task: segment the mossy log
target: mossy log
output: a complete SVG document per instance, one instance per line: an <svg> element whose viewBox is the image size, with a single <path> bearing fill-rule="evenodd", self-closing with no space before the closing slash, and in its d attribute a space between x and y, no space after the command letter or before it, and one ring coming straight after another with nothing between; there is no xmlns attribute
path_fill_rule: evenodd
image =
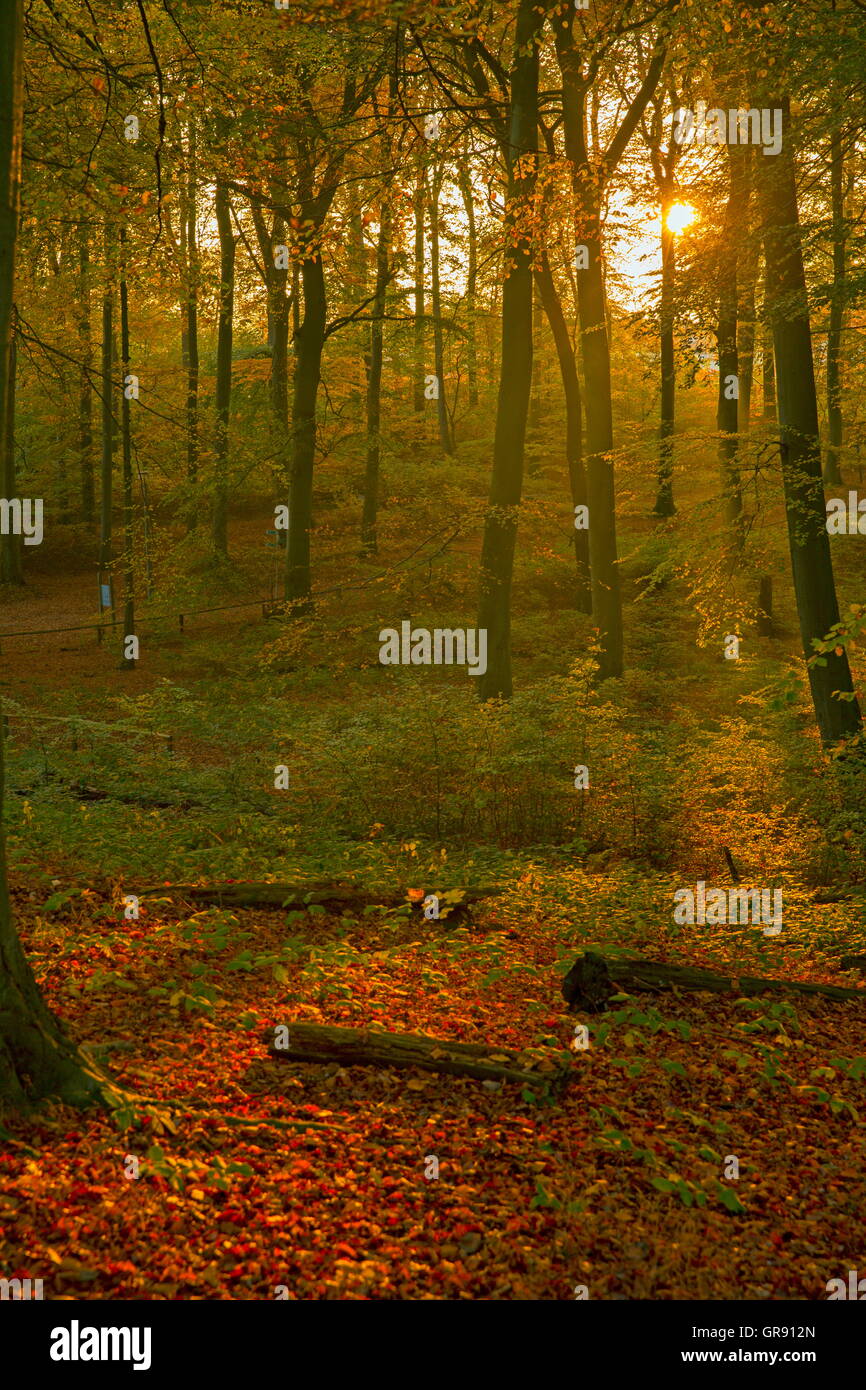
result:
<svg viewBox="0 0 866 1390"><path fill-rule="evenodd" d="M612 995L622 992L659 991L678 989L689 991L732 992L747 996L758 995L765 992L789 992L821 996L837 1001L852 999L866 1000L866 990L757 977L719 974L698 968L663 964L637 958L625 959L603 957L598 952L587 951L577 959L562 981L562 993L572 1011L601 1012Z"/></svg>
<svg viewBox="0 0 866 1390"><path fill-rule="evenodd" d="M153 885L139 890L138 897L155 896L177 898L193 903L239 908L252 907L284 908L288 910L302 910L312 904L334 913L362 911L367 907L378 906L393 908L411 902L405 892L378 892L358 887L325 884L301 885L276 882L251 882L201 885L178 884L168 885ZM456 893L445 894L444 890L430 889L443 899L440 908L440 919L453 920L484 899L500 895L505 890L495 887L460 889L460 898L456 901ZM410 903L418 912L422 912L423 896Z"/></svg>
<svg viewBox="0 0 866 1390"><path fill-rule="evenodd" d="M288 1036L272 1029L265 1036L271 1058L289 1062L338 1063L341 1067L362 1066L412 1068L457 1075L467 1075L482 1080L515 1082L525 1086L562 1085L570 1074L570 1059L538 1049L520 1051L481 1044L452 1042L420 1034L397 1033L325 1026L306 1023L286 1024Z"/></svg>

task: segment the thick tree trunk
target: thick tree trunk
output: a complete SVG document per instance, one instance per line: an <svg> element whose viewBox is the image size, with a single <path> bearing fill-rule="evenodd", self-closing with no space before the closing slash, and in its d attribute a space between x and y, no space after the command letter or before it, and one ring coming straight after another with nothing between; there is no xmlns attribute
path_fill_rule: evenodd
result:
<svg viewBox="0 0 866 1390"><path fill-rule="evenodd" d="M833 287L827 343L827 380L828 444L824 481L833 487L842 485L840 461L843 438L843 423L841 393L841 344L844 309L846 263L846 239L843 190L844 162L841 130L836 126L831 136L831 179L833 266Z"/></svg>
<svg viewBox="0 0 866 1390"><path fill-rule="evenodd" d="M294 613L309 612L311 605L310 533L312 522L312 493L317 435L316 410L326 323L326 299L323 262L318 249L306 252L301 269L304 298L304 318L296 336L297 344L292 413L293 460L290 489L289 524L286 564L286 599L292 604Z"/></svg>
<svg viewBox="0 0 866 1390"><path fill-rule="evenodd" d="M178 884L156 884L141 888L140 896L167 896L189 902L241 908L258 907L283 908L302 911L308 905L321 906L334 913L349 911L361 914L365 908L375 906L398 907L408 902L406 891L394 893L323 883L294 884L275 882L251 882L204 885ZM446 921L461 917L477 903L502 894L504 890L494 886L462 890L459 901L450 906L447 896L435 890L440 898L440 918ZM419 916L423 913L423 898L413 900Z"/></svg>
<svg viewBox="0 0 866 1390"><path fill-rule="evenodd" d="M718 455L730 560L733 564L742 549L744 538L742 490L738 462L738 416L739 370L737 342L738 270L738 223L743 211L744 167L749 150L728 147L729 188L718 258L718 304L717 341L719 378L717 404Z"/></svg>
<svg viewBox="0 0 866 1390"><path fill-rule="evenodd" d="M512 1049L480 1044L461 1043L418 1034L406 1034L324 1026L306 1023L289 1023L285 1048L277 1045L280 1039L272 1030L263 1039L269 1044L271 1060L294 1062L337 1063L342 1067L361 1066L412 1068L453 1075L467 1075L480 1080L513 1082L525 1086L563 1085L571 1071L570 1057L537 1051L520 1053Z"/></svg>
<svg viewBox="0 0 866 1390"><path fill-rule="evenodd" d="M547 253L545 250L535 274L541 300L554 340L561 373L566 411L566 455L572 504L573 508L587 506L586 478L582 453L582 403L576 359L561 303L553 278ZM591 615L592 605L588 528L580 527L573 530L577 576L575 599L577 611Z"/></svg>
<svg viewBox="0 0 866 1390"><path fill-rule="evenodd" d="M216 215L220 252L220 282L215 399L216 414L215 431L215 470L212 515L212 539L217 556L228 557L228 440L232 377L232 356L234 289L234 274L236 243L232 230L228 188L219 182L216 189Z"/></svg>
<svg viewBox="0 0 866 1390"><path fill-rule="evenodd" d="M82 520L91 525L95 518L95 482L93 448L92 391L90 376L92 368L92 331L90 301L90 266L89 233L86 222L81 222L78 229L79 243L79 268L77 300L79 368L78 425L78 444L81 512Z"/></svg>
<svg viewBox="0 0 866 1390"><path fill-rule="evenodd" d="M86 1069L74 1046L67 1040L42 999L14 927L9 899L2 820L4 795L3 717L0 711L0 1105L24 1106L48 1096L83 1105L99 1097L99 1081ZM9 0L0 29L0 439L5 438L8 415L16 246L19 210L23 112L22 62L23 0Z"/></svg>
<svg viewBox="0 0 866 1390"><path fill-rule="evenodd" d="M532 369L532 318L533 274L527 224L537 175L539 63L537 37L543 15L537 14L532 0L518 0L515 55L512 68L508 152L508 186L502 314L502 351L489 505L485 520L480 572L480 598L478 626L488 632L488 664L486 673L477 679L481 700L511 696L511 595L516 538L523 479L525 438Z"/></svg>
<svg viewBox="0 0 866 1390"><path fill-rule="evenodd" d="M434 370L438 384L437 405L437 417L440 443L446 455L453 455L454 447L447 406L444 373L444 340L442 318L440 274L439 221L439 201L443 172L441 166L433 176L430 199L431 281L434 347Z"/></svg>
<svg viewBox="0 0 866 1390"><path fill-rule="evenodd" d="M825 638L840 619L830 550L821 473L819 427L806 282L803 259L789 101L786 97L756 104L783 110L783 145L780 154L759 161L767 266L767 305L773 329L777 381L781 457L793 578L804 656L813 656L813 640ZM812 697L822 741L829 745L857 732L862 724L859 706L854 698L838 699L835 692L854 695L847 653L828 652L821 666L808 666Z"/></svg>
<svg viewBox="0 0 866 1390"><path fill-rule="evenodd" d="M425 312L425 240L424 235L426 203L426 168L420 159L413 199L414 239L414 259L413 284L414 306L413 343L413 409L416 414L423 413L425 408L424 316Z"/></svg>
<svg viewBox="0 0 866 1390"><path fill-rule="evenodd" d="M367 385L366 414L367 444L365 482L361 534L362 551L369 554L377 553L377 527L380 461L381 395L384 335L383 319L387 284L389 279L389 259L392 219L390 206L383 202L380 212L380 224L377 245L375 294L371 327Z"/></svg>
<svg viewBox="0 0 866 1390"><path fill-rule="evenodd" d="M609 959L588 950L575 963L563 979L561 991L571 1011L602 1012L611 996L622 991L662 991L675 989L754 996L767 992L788 992L818 996L837 1001L856 999L866 1001L866 990L755 977L716 974L702 969L664 964L638 959Z"/></svg>

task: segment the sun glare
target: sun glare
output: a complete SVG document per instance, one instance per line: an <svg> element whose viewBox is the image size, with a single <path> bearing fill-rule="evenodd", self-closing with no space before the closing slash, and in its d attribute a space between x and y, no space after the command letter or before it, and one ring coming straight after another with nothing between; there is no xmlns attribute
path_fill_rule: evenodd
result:
<svg viewBox="0 0 866 1390"><path fill-rule="evenodd" d="M697 219L697 212L692 206L682 203L676 203L669 209L666 221L668 229L675 235L679 235Z"/></svg>

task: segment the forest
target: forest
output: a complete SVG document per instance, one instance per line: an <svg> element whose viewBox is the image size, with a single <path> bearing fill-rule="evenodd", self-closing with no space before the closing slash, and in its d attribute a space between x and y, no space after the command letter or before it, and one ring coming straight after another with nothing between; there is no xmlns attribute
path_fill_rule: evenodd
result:
<svg viewBox="0 0 866 1390"><path fill-rule="evenodd" d="M0 1301L550 1301L747 1303L862 1299L866 1056L866 746L862 722L866 594L866 0L7 0L0 21Z"/></svg>

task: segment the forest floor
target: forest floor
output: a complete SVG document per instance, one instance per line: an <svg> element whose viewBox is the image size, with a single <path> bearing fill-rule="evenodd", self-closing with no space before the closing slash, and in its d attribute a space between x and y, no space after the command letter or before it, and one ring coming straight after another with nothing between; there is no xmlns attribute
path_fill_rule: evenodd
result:
<svg viewBox="0 0 866 1390"><path fill-rule="evenodd" d="M0 1159L0 1267L7 1277L44 1278L48 1298L362 1298L603 1299L824 1299L828 1281L863 1266L865 1048L863 1004L792 995L635 994L601 1016L568 1015L559 982L578 952L588 946L734 973L857 986L839 957L866 950L866 911L855 865L836 902L815 902L815 888L844 879L846 820L822 838L802 789L824 788L802 691L788 710L781 744L763 692L796 646L789 591L777 584L777 636L751 646L740 664L695 643L696 617L670 572L647 584L661 553L643 498L628 511L623 529L630 673L612 701L591 706L585 736L596 740L589 819L574 811L571 686L546 705L545 684L590 631L570 602L569 536L549 522L545 474L528 484L533 543L523 545L515 586L516 727L497 723L478 766L460 762L482 728L446 672L439 701L415 707L413 690L377 669L377 631L406 613L431 626L473 602L477 543L458 537L443 564L434 553L449 529L431 506L405 531L403 498L383 515L383 561L352 561L365 583L319 605L317 623L286 631L250 609L176 625L177 612L265 595L274 561L265 546L266 512L233 524L233 569L163 584L139 668L117 675L117 641L98 648L92 633L13 639L3 646L10 854L15 915L42 990L71 1033L135 1098L113 1115L46 1107L37 1117L6 1119ZM556 1099L452 1076L273 1061L264 1036L293 1021L404 1031L498 1047L544 1046L567 1056L572 1080ZM503 890L458 927L386 909L343 914L196 907L142 891L145 884L263 879L348 882L387 892L495 884ZM722 846L731 846L746 884L784 884L785 931L769 939L756 927L675 926L671 895L683 883L730 883ZM0 631L92 621L94 580L71 539L36 562L25 594L4 597ZM339 592L350 542L338 507L316 536L320 587ZM271 772L285 758L292 768L293 809L284 813ZM843 591L858 584L855 540L839 566ZM563 800L547 800L551 768L568 770ZM122 894L140 891L139 919L125 921ZM589 1026L589 1048L572 1051L576 1023ZM452 792L439 783L456 766Z"/></svg>

